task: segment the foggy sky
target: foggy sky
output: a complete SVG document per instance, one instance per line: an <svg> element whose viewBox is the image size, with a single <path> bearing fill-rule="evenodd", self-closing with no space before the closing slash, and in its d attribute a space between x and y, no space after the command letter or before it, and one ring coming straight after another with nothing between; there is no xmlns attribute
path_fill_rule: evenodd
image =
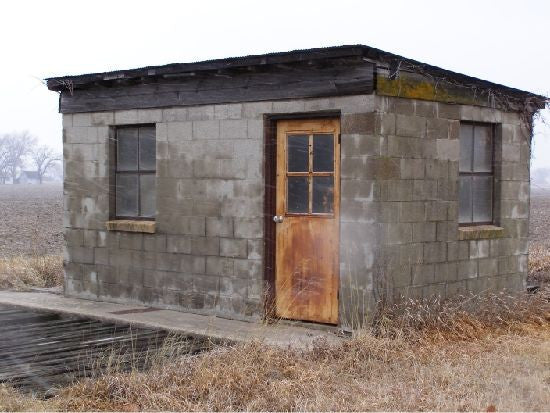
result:
<svg viewBox="0 0 550 413"><path fill-rule="evenodd" d="M550 18L550 2L545 0L501 1L350 1L205 1L201 2L165 1L35 1L3 1L0 10L0 35L2 63L0 67L0 134L27 129L43 142L61 149L61 117L58 113L58 94L48 91L42 80L47 77L106 71L179 62L186 62L287 50L348 44L364 44L447 69L525 90L546 95L550 94L550 50L547 24ZM534 144L533 167L550 167L550 127L537 122ZM544 115L550 124L550 110L545 110Z"/></svg>

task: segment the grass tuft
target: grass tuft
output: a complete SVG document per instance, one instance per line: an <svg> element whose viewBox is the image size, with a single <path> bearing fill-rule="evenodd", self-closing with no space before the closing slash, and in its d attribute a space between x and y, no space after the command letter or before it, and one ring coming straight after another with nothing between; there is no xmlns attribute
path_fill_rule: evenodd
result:
<svg viewBox="0 0 550 413"><path fill-rule="evenodd" d="M62 257L58 255L37 255L35 256L23 256L11 257L0 259L0 289L25 290L35 287L46 288L61 286L63 283L63 264Z"/></svg>

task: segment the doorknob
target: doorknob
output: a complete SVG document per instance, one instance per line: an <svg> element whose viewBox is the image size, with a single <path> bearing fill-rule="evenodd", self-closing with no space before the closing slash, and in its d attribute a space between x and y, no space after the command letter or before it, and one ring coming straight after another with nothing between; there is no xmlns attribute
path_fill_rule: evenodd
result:
<svg viewBox="0 0 550 413"><path fill-rule="evenodd" d="M277 216L277 215L273 217L273 221L276 223L282 223L284 218L282 217L284 216Z"/></svg>

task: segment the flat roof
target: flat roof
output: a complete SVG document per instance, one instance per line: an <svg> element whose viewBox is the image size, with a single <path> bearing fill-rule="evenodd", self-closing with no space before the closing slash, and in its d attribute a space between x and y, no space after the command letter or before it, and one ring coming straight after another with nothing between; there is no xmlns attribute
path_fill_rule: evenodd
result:
<svg viewBox="0 0 550 413"><path fill-rule="evenodd" d="M461 83L484 88L497 89L504 93L517 98L532 98L537 101L539 107L543 108L548 100L547 97L452 71L393 54L382 50L364 45L344 45L340 46L289 51L210 60L188 63L177 63L124 70L46 78L48 90L59 91L67 90L69 86L73 89L88 88L97 83L113 82L119 80L138 80L150 77L168 77L172 75L196 72L217 71L242 67L263 66L354 57L364 58L366 60L387 64L389 68L398 68L404 64L414 68L417 72L437 77L444 77Z"/></svg>

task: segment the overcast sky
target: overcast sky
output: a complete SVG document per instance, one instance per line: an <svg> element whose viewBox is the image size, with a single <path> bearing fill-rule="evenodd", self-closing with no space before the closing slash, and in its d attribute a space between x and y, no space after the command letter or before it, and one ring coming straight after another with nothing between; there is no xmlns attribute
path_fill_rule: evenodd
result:
<svg viewBox="0 0 550 413"><path fill-rule="evenodd" d="M61 117L58 113L58 94L47 90L41 80L47 77L103 71L297 49L348 44L364 44L455 71L522 89L546 95L550 94L550 48L549 43L550 0L497 1L345 1L237 1L102 1L2 1L0 12L0 35L2 63L0 67L0 134L15 131L28 130L42 141L61 149ZM533 167L550 167L550 127L538 123L536 128ZM550 124L550 113L546 109L545 116Z"/></svg>

